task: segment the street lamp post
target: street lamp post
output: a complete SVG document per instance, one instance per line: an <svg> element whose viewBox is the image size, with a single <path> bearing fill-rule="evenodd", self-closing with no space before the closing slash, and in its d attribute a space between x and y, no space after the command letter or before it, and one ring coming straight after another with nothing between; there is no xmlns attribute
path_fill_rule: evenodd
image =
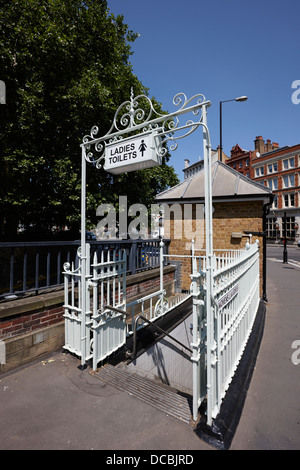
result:
<svg viewBox="0 0 300 470"><path fill-rule="evenodd" d="M249 98L246 96L242 96L240 97L236 97L238 98L228 100L220 101L220 161L222 161L222 103L228 102L231 101L236 101L240 102L245 101Z"/></svg>
<svg viewBox="0 0 300 470"><path fill-rule="evenodd" d="M287 219L286 212L284 212L284 216L282 220L283 220L283 242L284 246L283 255L283 263L287 263L288 262L287 245Z"/></svg>

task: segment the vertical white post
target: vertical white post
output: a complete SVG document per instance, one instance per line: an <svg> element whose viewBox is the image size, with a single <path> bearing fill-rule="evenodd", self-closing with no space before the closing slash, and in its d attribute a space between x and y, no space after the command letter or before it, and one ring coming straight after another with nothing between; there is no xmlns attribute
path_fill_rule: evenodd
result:
<svg viewBox="0 0 300 470"><path fill-rule="evenodd" d="M197 280L200 275L197 269L197 261L195 255L194 244L194 240L192 240L192 285L193 307L193 340L191 344L193 351L193 355L191 359L193 364L193 418L195 422L198 417L198 413L200 394L200 357L199 326L199 298L198 284Z"/></svg>
<svg viewBox="0 0 300 470"><path fill-rule="evenodd" d="M203 139L204 161L205 194L205 216L206 248L206 304L207 326L207 424L212 425L213 382L212 365L212 352L214 348L214 318L211 299L213 294L213 271L212 267L213 245L212 211L211 165L211 147L207 127L207 114L206 105L202 106L203 125Z"/></svg>
<svg viewBox="0 0 300 470"><path fill-rule="evenodd" d="M163 304L164 300L163 289L163 253L164 243L161 239L160 244L160 282L161 300L161 312L163 312Z"/></svg>
<svg viewBox="0 0 300 470"><path fill-rule="evenodd" d="M163 251L164 243L161 239L160 246L160 290L163 290Z"/></svg>
<svg viewBox="0 0 300 470"><path fill-rule="evenodd" d="M97 265L98 263L97 252L94 253L93 264L93 319L93 368L94 372L97 368L98 350L98 338L99 332L97 329L97 321L99 320L98 315L98 297L97 274Z"/></svg>
<svg viewBox="0 0 300 470"><path fill-rule="evenodd" d="M83 367L85 363L86 341L86 281L87 283L86 274L86 211L86 169L85 148L82 144L82 163L81 194L81 364Z"/></svg>

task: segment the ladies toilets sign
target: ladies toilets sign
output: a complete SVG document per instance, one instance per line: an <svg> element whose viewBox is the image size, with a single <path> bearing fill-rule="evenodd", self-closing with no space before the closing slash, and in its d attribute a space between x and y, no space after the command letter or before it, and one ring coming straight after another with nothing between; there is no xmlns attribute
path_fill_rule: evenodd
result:
<svg viewBox="0 0 300 470"><path fill-rule="evenodd" d="M109 172L116 174L153 167L161 164L161 159L158 155L156 149L158 148L160 141L160 137L152 132L148 133L139 134L139 135L106 145L105 152L105 160L104 169Z"/></svg>

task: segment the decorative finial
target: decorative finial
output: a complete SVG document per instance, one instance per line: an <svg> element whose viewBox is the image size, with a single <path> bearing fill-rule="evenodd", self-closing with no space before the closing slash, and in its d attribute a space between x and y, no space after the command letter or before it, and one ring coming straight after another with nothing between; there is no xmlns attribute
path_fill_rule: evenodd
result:
<svg viewBox="0 0 300 470"><path fill-rule="evenodd" d="M133 87L131 87L131 94L129 116L130 114L130 126L133 127L134 125L134 100Z"/></svg>

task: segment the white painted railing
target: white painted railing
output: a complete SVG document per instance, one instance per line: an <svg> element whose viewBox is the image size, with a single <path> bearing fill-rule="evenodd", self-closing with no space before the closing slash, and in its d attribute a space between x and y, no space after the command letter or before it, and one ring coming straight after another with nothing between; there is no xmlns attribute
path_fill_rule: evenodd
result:
<svg viewBox="0 0 300 470"><path fill-rule="evenodd" d="M97 369L97 364L118 349L125 343L127 330L126 319L126 250L117 250L102 252L99 259L96 251L93 258L93 262L90 266L90 245L86 243L87 272L85 283L86 311L82 312L81 282L82 259L80 249L78 254L79 262L78 267L65 262L64 269L65 286L64 291L65 344L64 348L80 357L83 362L93 359L93 368ZM107 306L115 307L118 311L109 309ZM124 315L120 311L124 309Z"/></svg>
<svg viewBox="0 0 300 470"><path fill-rule="evenodd" d="M245 347L253 325L258 308L259 300L259 262L258 243L248 245L245 250L228 262L227 266L215 270L214 277L214 288L215 344L211 345L211 349L213 369L211 389L211 417L215 418L221 406L221 402L232 379Z"/></svg>
<svg viewBox="0 0 300 470"><path fill-rule="evenodd" d="M160 270L160 288L156 291L146 296L140 298L127 304L127 311L132 317L132 321L129 325L129 333L134 332L135 322L135 308L138 304L138 313L152 322L164 315L169 311L184 302L191 294L189 293L179 293L169 298L166 297L166 292L164 288L163 277L163 273L164 259L168 259L170 255L164 252L164 242L161 240L159 248ZM143 323L137 325L137 330L146 325ZM177 256L172 254L172 258Z"/></svg>
<svg viewBox="0 0 300 470"><path fill-rule="evenodd" d="M64 293L65 343L64 348L82 358L82 363L93 359L93 369L97 369L97 364L116 351L125 344L127 335L133 333L136 315L141 315L151 322L166 314L169 310L185 300L186 296L183 293L170 301L165 296L166 292L163 287L163 277L164 255L164 243L160 242L159 256L160 260L160 285L158 290L127 304L126 299L126 291L127 257L125 249L114 249L94 253L92 264L90 258L90 244L85 245L86 273L84 280L84 288L82 288L82 273L83 259L80 248L78 252L78 267L69 263L64 263L64 280L65 284ZM142 323L137 328L142 328L146 323ZM84 303L82 299L83 293L85 298ZM82 305L85 304L85 312Z"/></svg>
<svg viewBox="0 0 300 470"><path fill-rule="evenodd" d="M82 265L81 248L78 248L78 266L68 262L64 263L64 269L63 273L64 277L64 307L65 329L65 343L64 348L82 358L83 361L90 359L90 346L89 342L90 334L90 329L92 324L91 317L91 312L89 308L84 316L82 313L82 291L81 287L82 277ZM85 294L88 304L90 304L90 294L89 289L85 288ZM90 245L86 243L86 248L88 263L89 261ZM89 269L89 262L88 264L88 271Z"/></svg>
<svg viewBox="0 0 300 470"><path fill-rule="evenodd" d="M194 332L193 344L194 380L194 406L193 410L194 418L200 402L203 398L206 389L207 401L207 421L210 426L219 411L221 404L243 353L254 322L259 302L259 261L258 242L251 245L247 244L245 250L233 251L228 251L222 254L214 255L212 260L213 272L213 280L212 307L211 312L206 312L206 277L205 258L194 257L192 281L194 296L194 315L197 321L196 326L198 331ZM205 341L207 345L206 355L210 355L210 360L204 365L203 361L204 345ZM210 338L206 333L207 322L211 322L213 334ZM203 377L203 370L210 363L211 372ZM197 267L197 258L201 264ZM201 380L199 384L201 372Z"/></svg>
<svg viewBox="0 0 300 470"><path fill-rule="evenodd" d="M92 302L92 331L91 348L93 356L93 369L96 370L98 363L117 350L126 342L126 251L121 249L106 253L102 252L99 261L97 253L94 254L93 264L91 265L93 274L89 284L93 291ZM110 306L120 311L111 310L106 306ZM124 309L124 315L120 312Z"/></svg>

